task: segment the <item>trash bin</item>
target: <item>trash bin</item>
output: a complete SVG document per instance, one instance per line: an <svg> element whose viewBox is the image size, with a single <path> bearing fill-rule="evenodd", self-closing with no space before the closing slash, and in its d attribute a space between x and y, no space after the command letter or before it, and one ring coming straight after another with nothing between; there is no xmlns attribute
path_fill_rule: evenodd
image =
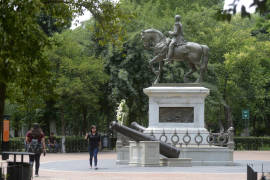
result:
<svg viewBox="0 0 270 180"><path fill-rule="evenodd" d="M4 180L3 176L2 175L2 168L0 166L0 180Z"/></svg>
<svg viewBox="0 0 270 180"><path fill-rule="evenodd" d="M111 137L109 139L109 147L110 149L114 149L116 145L116 140L118 139Z"/></svg>
<svg viewBox="0 0 270 180"><path fill-rule="evenodd" d="M31 180L32 176L32 169L33 169L31 164L30 163L20 162L8 162L7 173L7 180Z"/></svg>
<svg viewBox="0 0 270 180"><path fill-rule="evenodd" d="M108 148L109 146L109 140L108 136L104 135L106 136L103 136L102 141L102 148Z"/></svg>

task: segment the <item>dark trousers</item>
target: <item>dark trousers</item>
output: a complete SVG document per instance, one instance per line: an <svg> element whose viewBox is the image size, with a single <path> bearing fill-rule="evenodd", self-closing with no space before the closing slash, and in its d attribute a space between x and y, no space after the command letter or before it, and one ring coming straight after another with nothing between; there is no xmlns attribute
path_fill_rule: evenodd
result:
<svg viewBox="0 0 270 180"><path fill-rule="evenodd" d="M34 155L30 155L30 164L34 165L33 164L35 161L35 174L38 174L40 163L40 158L41 154L39 153L38 153Z"/></svg>
<svg viewBox="0 0 270 180"><path fill-rule="evenodd" d="M88 152L89 150L90 157L89 162L90 160L90 165L92 168L92 161L94 157L94 163L96 167L97 165L97 155L99 150L98 147L93 147L95 148L88 147Z"/></svg>

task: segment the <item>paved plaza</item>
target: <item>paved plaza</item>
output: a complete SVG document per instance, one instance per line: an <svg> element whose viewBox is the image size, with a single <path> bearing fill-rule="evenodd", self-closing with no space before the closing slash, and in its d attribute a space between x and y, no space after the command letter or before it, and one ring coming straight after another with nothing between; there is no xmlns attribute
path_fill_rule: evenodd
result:
<svg viewBox="0 0 270 180"><path fill-rule="evenodd" d="M246 163L252 163L257 170L261 171L261 165L264 164L264 169L269 172L270 170L270 151L236 151L234 154L235 166L204 166L182 167L132 167L125 165L116 165L116 152L101 152L99 155L99 170L89 169L89 157L88 153L64 153L66 154L59 153L55 154L51 153L41 157L40 176L33 179L48 180L89 180L87 179L101 180L162 180L166 179L175 180L246 180Z"/></svg>

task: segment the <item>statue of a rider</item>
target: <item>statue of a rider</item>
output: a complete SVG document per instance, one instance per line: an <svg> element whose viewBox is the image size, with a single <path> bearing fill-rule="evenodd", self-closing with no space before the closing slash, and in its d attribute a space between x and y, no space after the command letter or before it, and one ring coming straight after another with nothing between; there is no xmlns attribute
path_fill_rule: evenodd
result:
<svg viewBox="0 0 270 180"><path fill-rule="evenodd" d="M186 40L185 42L183 35L183 30L182 25L180 21L181 20L181 16L180 15L176 15L175 18L174 31L169 31L169 35L173 36L169 46L168 55L167 53L167 58L163 60L170 62L172 61L172 57L174 52L172 51L174 51L174 47L179 46L186 44Z"/></svg>

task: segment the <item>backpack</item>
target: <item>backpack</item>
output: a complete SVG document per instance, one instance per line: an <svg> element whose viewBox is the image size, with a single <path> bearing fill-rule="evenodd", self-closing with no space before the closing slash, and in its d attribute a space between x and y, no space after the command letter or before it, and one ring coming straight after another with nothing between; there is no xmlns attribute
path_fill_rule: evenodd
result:
<svg viewBox="0 0 270 180"><path fill-rule="evenodd" d="M37 154L43 153L42 152L42 146L41 142L38 141L38 139L31 139L33 140L29 143L27 151L30 152Z"/></svg>

